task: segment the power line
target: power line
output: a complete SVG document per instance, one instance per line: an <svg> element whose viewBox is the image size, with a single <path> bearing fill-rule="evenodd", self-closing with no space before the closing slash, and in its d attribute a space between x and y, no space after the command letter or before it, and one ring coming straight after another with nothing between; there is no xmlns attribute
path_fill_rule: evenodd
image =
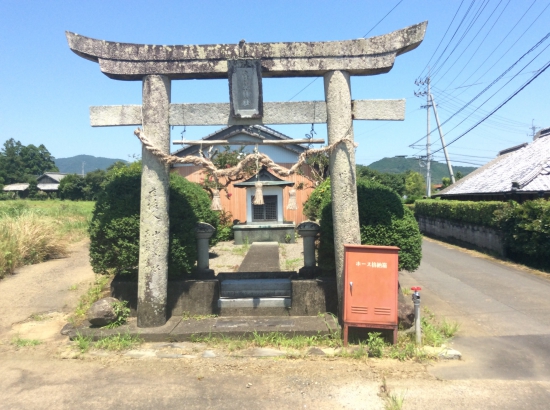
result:
<svg viewBox="0 0 550 410"><path fill-rule="evenodd" d="M465 46L463 50L460 54L455 60L455 63L450 65L450 66L439 78L439 82L451 69L456 68L456 64L458 61L466 51L470 50L470 46L477 38L479 34L486 26L489 21L493 16L504 0L500 0L500 1L487 18L484 23L482 23L479 29L473 36L469 43ZM490 28L486 35L478 47L474 52L472 56L469 61L472 59L475 54L490 32ZM434 77L437 76L437 72L434 73ZM500 17L500 15L495 22L496 23ZM509 0L508 2L508 3L512 0ZM502 16L502 11L501 14Z"/></svg>
<svg viewBox="0 0 550 410"><path fill-rule="evenodd" d="M499 43L480 65L474 70L470 76L463 81L460 85L464 85L468 80L476 74L479 70L497 50L514 30L526 15L536 2L538 0L534 0L532 4L531 4L520 18ZM528 29L520 36L520 38L524 35L526 31L530 29L534 25L529 25ZM473 82L477 82L481 77L477 77L479 78ZM505 54L510 50L508 50L503 54ZM539 18L537 17L535 21ZM482 74L485 75L486 73Z"/></svg>
<svg viewBox="0 0 550 410"><path fill-rule="evenodd" d="M541 13L530 25L521 35L495 63L480 76L478 78L476 81L480 79L492 69L498 62L504 58L507 53L512 49L525 34L534 24L542 14L550 6L550 2ZM462 91L459 95L463 93Z"/></svg>
<svg viewBox="0 0 550 410"><path fill-rule="evenodd" d="M464 0L462 0L452 19L438 45L432 55L428 61L428 62L424 68L421 72L418 78L420 78L425 71L429 66L431 61L437 52L453 23L461 7L464 2Z"/></svg>
<svg viewBox="0 0 550 410"><path fill-rule="evenodd" d="M490 113L477 123L471 127L465 132L460 135L447 144L447 146L452 144L470 132L478 126L493 114L496 112L506 104L520 92L550 67L550 62L548 62L528 81L517 90L509 97L502 103ZM433 152L433 154L442 150L441 148Z"/></svg>
<svg viewBox="0 0 550 410"><path fill-rule="evenodd" d="M496 24L500 19L502 15L507 8L511 1L512 0L508 0L508 1L491 27L490 27L485 36L481 41L476 49L472 54L469 59L458 72L462 72L468 65L473 58L477 53L482 44L484 43L489 34L493 32L493 29ZM447 87L455 81L457 77L455 77L447 86ZM501 4L500 2L499 5ZM459 88L461 87L456 87Z"/></svg>
<svg viewBox="0 0 550 410"><path fill-rule="evenodd" d="M403 0L400 0L386 15L371 28L363 37L364 38L378 26L393 10L402 3Z"/></svg>
<svg viewBox="0 0 550 410"><path fill-rule="evenodd" d="M461 108L457 111L440 125L443 125L449 122L453 118L465 109L470 105L488 90L517 65L523 58L534 50L550 37L550 32L525 53L496 79L467 103ZM508 84L535 59L533 59L513 77L504 86ZM413 145L427 137L427 135L412 143ZM484 102L477 108L479 108L485 104L489 99L493 97L496 93ZM501 87L497 92L501 90L504 87ZM536 59L542 52L535 57ZM464 121L463 120L459 125ZM545 48L543 51L547 49ZM453 129L457 127L455 126Z"/></svg>
<svg viewBox="0 0 550 410"><path fill-rule="evenodd" d="M321 77L317 77L309 83L303 88L294 95L288 100L286 101L288 102L295 98L297 96L311 85Z"/></svg>
<svg viewBox="0 0 550 410"><path fill-rule="evenodd" d="M403 2L403 0L400 0L390 11L369 30L363 37L364 38L378 26L393 10ZM309 83L303 88L294 95L288 100L286 101L288 102L292 100L311 85L321 77L317 77Z"/></svg>
<svg viewBox="0 0 550 410"><path fill-rule="evenodd" d="M454 47L446 58L440 66L434 69L433 77L436 77L437 75L452 55L458 47L462 42L473 26L487 5L489 0L485 0L480 6L480 7L476 13L473 17L471 22L469 23L464 32Z"/></svg>
<svg viewBox="0 0 550 410"><path fill-rule="evenodd" d="M472 0L472 2L471 3L459 24L448 43L440 55L436 60L432 67L436 67L438 63L452 42L458 31L464 22L464 21L469 13L475 1L476 0Z"/></svg>
<svg viewBox="0 0 550 410"><path fill-rule="evenodd" d="M513 77L508 81L494 93L482 103L476 108L479 108L484 105L515 78L522 71L528 66L550 46L549 44L538 54L530 61ZM473 115L474 111L450 130L447 132L449 132L455 129L470 117ZM465 106L458 111L446 120L443 124L447 123L447 122L465 108ZM549 38L550 34L549 32L545 38ZM473 99L476 99L481 93L480 94ZM474 100L472 100L467 104L469 104ZM482 93L486 91L484 90Z"/></svg>

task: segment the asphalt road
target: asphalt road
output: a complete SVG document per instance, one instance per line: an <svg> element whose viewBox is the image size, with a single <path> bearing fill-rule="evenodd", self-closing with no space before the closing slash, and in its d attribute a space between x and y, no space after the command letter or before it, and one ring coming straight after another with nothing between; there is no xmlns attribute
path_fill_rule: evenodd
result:
<svg viewBox="0 0 550 410"><path fill-rule="evenodd" d="M452 346L463 354L463 361L438 364L430 369L430 373L441 379L449 380L481 379L535 381L550 381L550 280L546 275L501 262L460 248L425 239L423 245L423 261L417 272L401 274L402 287L421 286L422 306L428 307L431 311L461 324L461 328ZM543 388L540 399L550 402L550 393Z"/></svg>

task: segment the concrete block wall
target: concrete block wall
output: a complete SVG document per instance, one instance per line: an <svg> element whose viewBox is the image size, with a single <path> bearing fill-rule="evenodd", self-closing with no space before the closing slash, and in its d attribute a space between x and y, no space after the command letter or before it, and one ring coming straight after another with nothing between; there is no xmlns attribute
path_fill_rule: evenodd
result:
<svg viewBox="0 0 550 410"><path fill-rule="evenodd" d="M495 254L504 257L505 255L505 247L502 233L498 230L482 226L461 223L435 218L431 218L423 216L418 216L417 218L420 230L424 234L452 242L469 245Z"/></svg>

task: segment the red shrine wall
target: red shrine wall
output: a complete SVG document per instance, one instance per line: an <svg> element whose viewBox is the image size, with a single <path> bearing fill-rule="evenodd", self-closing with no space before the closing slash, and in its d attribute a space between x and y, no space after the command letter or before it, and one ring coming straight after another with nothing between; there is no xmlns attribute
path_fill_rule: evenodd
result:
<svg viewBox="0 0 550 410"><path fill-rule="evenodd" d="M285 221L292 221L297 225L307 219L303 212L303 203L307 200L313 189L314 182L305 176L294 174L281 179L294 182L295 189L301 182L305 188L296 190L296 194L297 210L287 210L286 207L288 203L290 187L285 187L283 191L283 208ZM220 191L221 204L224 210L229 212L233 215L233 219L237 219L241 221L246 221L246 188L235 188L232 184L227 187L228 192ZM184 166L171 168L171 172L176 172L190 181L198 183L202 181L204 177L204 169L199 166ZM288 169L294 164L281 163L280 166ZM304 174L309 176L309 167L304 167Z"/></svg>

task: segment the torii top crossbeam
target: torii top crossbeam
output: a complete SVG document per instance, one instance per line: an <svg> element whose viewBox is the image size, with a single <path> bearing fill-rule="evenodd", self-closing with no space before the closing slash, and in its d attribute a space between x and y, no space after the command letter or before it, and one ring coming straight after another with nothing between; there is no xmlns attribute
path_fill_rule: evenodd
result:
<svg viewBox="0 0 550 410"><path fill-rule="evenodd" d="M121 80L140 80L146 75L156 74L165 75L172 79L190 79L227 78L229 60L248 58L261 60L262 77L296 77L321 76L332 70L345 70L351 75L374 75L388 72L393 66L395 57L416 48L424 38L427 22L425 22L383 35L364 39L326 42L262 43L245 43L243 39L239 44L193 45L148 45L114 42L94 39L69 32L65 32L71 50L81 57L99 63L101 71L110 78Z"/></svg>

